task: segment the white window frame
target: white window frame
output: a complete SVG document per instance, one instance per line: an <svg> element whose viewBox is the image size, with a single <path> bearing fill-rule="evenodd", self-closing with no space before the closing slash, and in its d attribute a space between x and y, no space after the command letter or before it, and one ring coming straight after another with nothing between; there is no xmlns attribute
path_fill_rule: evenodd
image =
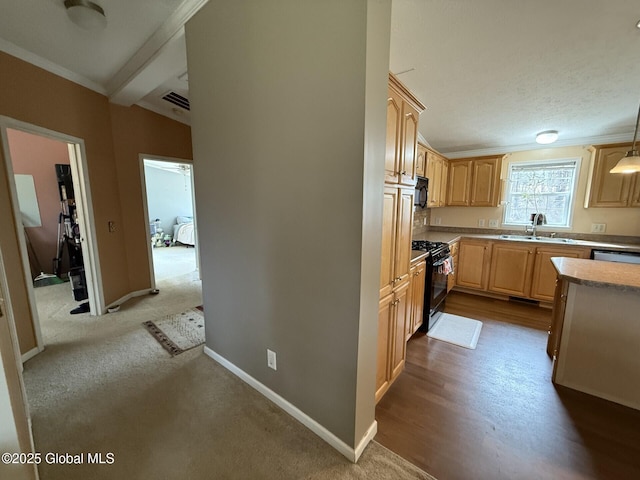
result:
<svg viewBox="0 0 640 480"><path fill-rule="evenodd" d="M556 230L571 230L573 223L574 207L575 207L581 167L581 157L573 157L571 158L545 159L520 162L510 162L508 166L506 186L504 194L503 223L504 226L514 226L521 227L532 224L529 222L522 223L518 222L507 222L507 214L509 209L508 202L511 195L511 188L512 184L511 180L513 167L519 167L538 166L543 167L550 164L575 163L575 171L572 179L571 192L569 199L568 213L566 225L551 225L546 228ZM546 225L540 225L537 229L544 229Z"/></svg>

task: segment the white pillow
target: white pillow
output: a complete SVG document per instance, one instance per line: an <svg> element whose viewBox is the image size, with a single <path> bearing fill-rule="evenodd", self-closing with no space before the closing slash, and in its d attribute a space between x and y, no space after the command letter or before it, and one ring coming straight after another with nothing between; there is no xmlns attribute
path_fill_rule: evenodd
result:
<svg viewBox="0 0 640 480"><path fill-rule="evenodd" d="M184 223L188 223L193 222L193 217L191 216L177 216L176 219L176 223L179 224Z"/></svg>

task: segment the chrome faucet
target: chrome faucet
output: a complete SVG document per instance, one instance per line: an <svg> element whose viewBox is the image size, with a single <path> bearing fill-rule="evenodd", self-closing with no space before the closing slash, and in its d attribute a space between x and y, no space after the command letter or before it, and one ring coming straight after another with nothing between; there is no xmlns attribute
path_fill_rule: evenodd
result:
<svg viewBox="0 0 640 480"><path fill-rule="evenodd" d="M526 232L529 233L529 228L531 227L531 232L532 236L536 237L536 233L537 225L546 223L546 221L545 217L543 213L537 212L539 213L534 214L532 220L532 224L530 227L528 224L525 228Z"/></svg>

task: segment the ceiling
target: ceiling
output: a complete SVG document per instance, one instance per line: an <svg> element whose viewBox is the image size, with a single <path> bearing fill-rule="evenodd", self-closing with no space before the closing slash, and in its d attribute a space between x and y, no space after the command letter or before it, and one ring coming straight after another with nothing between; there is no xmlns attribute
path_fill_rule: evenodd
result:
<svg viewBox="0 0 640 480"><path fill-rule="evenodd" d="M640 2L632 0L393 0L392 11L390 68L427 107L420 120L420 132L432 147L452 158L538 148L534 141L535 133L551 129L560 131L556 146L631 141L640 99L640 29L635 27L640 17ZM208 0L93 0L105 10L108 26L101 32L86 32L69 21L62 0L3 0L3 13L0 17L0 49L108 96L112 102L125 105L136 104L188 124L189 111L161 99L170 90L188 98L186 50L183 25Z"/></svg>

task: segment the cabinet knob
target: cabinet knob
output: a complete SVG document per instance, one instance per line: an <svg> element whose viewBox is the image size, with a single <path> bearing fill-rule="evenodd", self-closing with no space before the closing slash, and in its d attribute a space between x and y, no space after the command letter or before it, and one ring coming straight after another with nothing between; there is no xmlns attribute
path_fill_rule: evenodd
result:
<svg viewBox="0 0 640 480"><path fill-rule="evenodd" d="M401 173L402 175L406 175L407 172L406 171L402 171Z"/></svg>

